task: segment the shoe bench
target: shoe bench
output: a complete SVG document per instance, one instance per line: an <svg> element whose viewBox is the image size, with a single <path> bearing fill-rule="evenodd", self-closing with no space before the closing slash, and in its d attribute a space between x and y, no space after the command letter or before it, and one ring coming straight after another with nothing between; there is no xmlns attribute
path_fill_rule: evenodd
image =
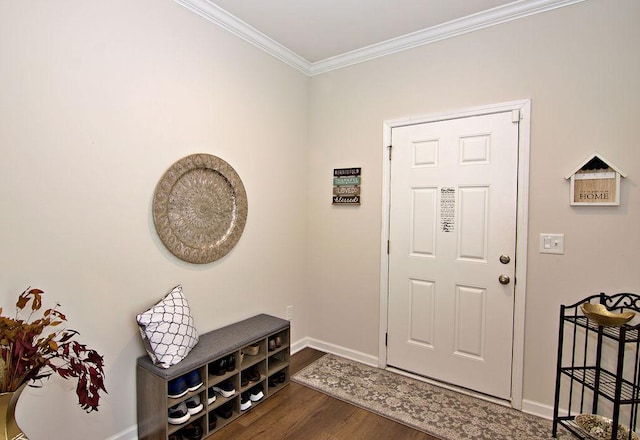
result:
<svg viewBox="0 0 640 440"><path fill-rule="evenodd" d="M290 379L290 321L263 314L201 335L198 343L184 360L166 369L154 365L148 355L137 359L137 410L138 436L140 440L167 440L187 425L196 424L200 427L204 438L221 429L287 385ZM197 394L204 406L203 410L191 416L187 422L177 425L168 423L168 409L174 406ZM177 399L168 397L168 382L195 370L199 372L203 386ZM251 407L244 411L240 409L241 395L258 385L262 386L264 397L256 402L251 402ZM216 400L208 404L208 389L228 381L234 385L235 392L228 398L216 393ZM215 370L222 360L229 360L232 355L235 365L222 374ZM243 376L253 376L257 379L256 368L261 378L246 385ZM242 354L243 350L250 353L256 353L256 343L258 348L256 355Z"/></svg>

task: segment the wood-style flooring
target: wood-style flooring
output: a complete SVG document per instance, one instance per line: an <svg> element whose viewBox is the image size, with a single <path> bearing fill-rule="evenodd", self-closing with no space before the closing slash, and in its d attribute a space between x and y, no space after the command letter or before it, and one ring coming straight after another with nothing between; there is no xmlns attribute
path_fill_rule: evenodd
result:
<svg viewBox="0 0 640 440"><path fill-rule="evenodd" d="M357 439L378 440L388 439L401 440L437 440L436 438L311 389L293 382L288 386L253 408L232 423L206 439L209 440L335 440L353 440ZM295 373L323 355L324 353L307 347L291 357L291 375Z"/></svg>

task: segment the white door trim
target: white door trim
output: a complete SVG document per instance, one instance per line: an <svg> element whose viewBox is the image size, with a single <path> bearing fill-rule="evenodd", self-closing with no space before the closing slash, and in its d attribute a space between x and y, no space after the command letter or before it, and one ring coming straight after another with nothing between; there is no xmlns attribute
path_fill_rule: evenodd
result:
<svg viewBox="0 0 640 440"><path fill-rule="evenodd" d="M529 173L530 131L530 118L531 100L523 100L470 108L460 111L431 114L423 116L390 120L383 122L383 168L381 249L380 312L379 347L378 366L386 369L387 350L386 338L388 314L389 280L389 256L387 252L387 242L389 237L390 195L391 174L388 147L391 142L391 133L393 128L402 126L509 111L519 111L520 117L518 148L518 170L516 244L516 276L514 304L513 356L512 363L511 407L520 410L522 406L522 399L524 360L525 314L528 223Z"/></svg>

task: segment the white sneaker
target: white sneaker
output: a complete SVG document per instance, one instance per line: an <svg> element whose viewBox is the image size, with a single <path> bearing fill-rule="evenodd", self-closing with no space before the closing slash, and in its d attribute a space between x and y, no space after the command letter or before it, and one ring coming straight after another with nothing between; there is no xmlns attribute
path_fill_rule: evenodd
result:
<svg viewBox="0 0 640 440"><path fill-rule="evenodd" d="M185 402L180 402L180 403L168 409L168 423L176 425L184 423L189 420L191 415L189 413Z"/></svg>
<svg viewBox="0 0 640 440"><path fill-rule="evenodd" d="M187 411L190 415L194 415L198 413L203 410L203 405L201 402L199 395L194 395L186 400L185 403L187 410Z"/></svg>
<svg viewBox="0 0 640 440"><path fill-rule="evenodd" d="M252 403L248 393L246 392L245 392L241 394L241 398L240 409L242 411L244 411L251 407Z"/></svg>
<svg viewBox="0 0 640 440"><path fill-rule="evenodd" d="M254 387L249 391L250 397L251 402L256 402L260 400L264 397L263 390L261 385L258 385Z"/></svg>

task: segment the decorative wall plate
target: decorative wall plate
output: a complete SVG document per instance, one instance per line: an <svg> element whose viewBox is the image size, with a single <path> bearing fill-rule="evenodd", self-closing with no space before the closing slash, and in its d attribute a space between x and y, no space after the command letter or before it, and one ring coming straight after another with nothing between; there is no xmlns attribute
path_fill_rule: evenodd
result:
<svg viewBox="0 0 640 440"><path fill-rule="evenodd" d="M236 245L244 229L248 211L246 191L239 176L227 162L215 156L207 154L195 154L183 158L172 165L163 175L156 188L153 201L153 217L156 230L163 243L176 257L191 263L202 264L214 261L224 256Z"/></svg>

